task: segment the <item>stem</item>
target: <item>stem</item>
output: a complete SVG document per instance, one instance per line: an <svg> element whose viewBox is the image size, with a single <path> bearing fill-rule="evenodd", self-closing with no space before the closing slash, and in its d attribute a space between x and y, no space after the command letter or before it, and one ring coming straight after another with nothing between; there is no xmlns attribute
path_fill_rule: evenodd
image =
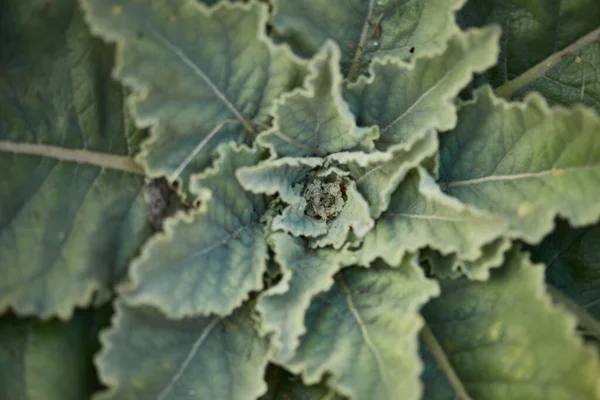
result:
<svg viewBox="0 0 600 400"><path fill-rule="evenodd" d="M569 311L574 314L577 319L579 325L589 332L593 333L593 336L600 337L600 321L597 320L582 307L555 287L551 285L547 285L547 290L554 302L559 304Z"/></svg>
<svg viewBox="0 0 600 400"><path fill-rule="evenodd" d="M561 61L566 58L574 54L587 45L600 40L600 26L575 42L560 51L555 53L523 73L516 78L504 83L495 90L496 95L507 99L513 96L516 92L525 87L544 75Z"/></svg>
<svg viewBox="0 0 600 400"><path fill-rule="evenodd" d="M443 349L437 340L433 332L429 326L426 324L422 331L422 337L429 350L432 354L440 367L445 374L448 380L455 392L458 399L465 400L471 400L471 399L449 361Z"/></svg>
<svg viewBox="0 0 600 400"><path fill-rule="evenodd" d="M375 0L369 0L368 10L363 27L352 62L350 66L347 78L349 81L353 81L357 78L360 67L360 61L364 52L365 47L370 26L371 26L371 21L373 10Z"/></svg>
<svg viewBox="0 0 600 400"><path fill-rule="evenodd" d="M0 140L0 152L10 152L20 154L42 156L57 159L63 161L73 162L92 165L104 168L118 170L144 176L144 171L142 167L133 160L135 159L125 156L119 156L87 150L70 149L54 146L40 144L22 143L18 143Z"/></svg>

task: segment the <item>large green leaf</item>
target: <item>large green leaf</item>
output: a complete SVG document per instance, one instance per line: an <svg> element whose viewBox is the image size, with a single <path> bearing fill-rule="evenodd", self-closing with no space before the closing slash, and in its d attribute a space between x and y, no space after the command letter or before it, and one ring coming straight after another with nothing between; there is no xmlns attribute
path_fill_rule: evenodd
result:
<svg viewBox="0 0 600 400"><path fill-rule="evenodd" d="M96 360L102 381L110 387L99 399L151 399L165 400L194 399L199 398L243 400L256 398L267 390L263 377L267 365L269 346L267 339L258 337L250 313L251 308L247 303L225 319L214 316L170 320L154 309L147 307L135 308L118 300L112 327L101 335L103 349Z"/></svg>
<svg viewBox="0 0 600 400"><path fill-rule="evenodd" d="M380 263L368 269L356 268L346 268L336 278L336 283L330 291L313 299L305 320L307 332L301 339L301 343L294 358L282 365L295 373L301 373L305 384L319 383L326 373L331 378L325 383L341 394L357 400L384 399L420 399L421 389L418 378L422 367L418 354L418 332L422 325L418 310L429 298L438 294L438 285L433 281L427 280L413 257L407 257L399 268L389 268Z"/></svg>
<svg viewBox="0 0 600 400"><path fill-rule="evenodd" d="M130 303L136 305L142 304L155 306L172 317L216 314L227 315L247 298L250 291L263 289L262 276L266 269L267 249L264 228L260 221L265 209L263 197L246 192L239 184L233 174L237 168L255 164L260 158L255 150L228 144L217 148L219 156L213 168L193 177L191 189L207 198L202 207L187 214L182 213L165 223L165 233L156 235L147 242L140 255L131 265L132 286L124 293Z"/></svg>
<svg viewBox="0 0 600 400"><path fill-rule="evenodd" d="M537 262L543 262L547 265L546 276L547 282L564 292L576 302L600 321L600 224L585 227L576 229L571 227L564 221L559 221L554 232L543 240L541 244L532 250L532 259Z"/></svg>
<svg viewBox="0 0 600 400"><path fill-rule="evenodd" d="M267 39L264 32L267 16L267 5L254 3L248 4L223 2L209 9L195 0L82 0L92 31L118 44L116 75L120 80L134 89L133 103L137 122L144 126L153 125L152 136L145 144L139 158L150 176L166 175L173 180L191 163L193 170L207 166L211 153L218 144L232 140L249 144L257 130L257 124L266 122L274 99L300 82L306 68L285 48L275 48Z"/></svg>
<svg viewBox="0 0 600 400"><path fill-rule="evenodd" d="M299 343L299 337L307 331L304 322L305 313L309 306L312 298L316 295L329 289L334 283L333 276L342 266L351 264L353 260L350 254L344 250L322 249L314 250L307 248L303 241L281 233L275 233L269 240L275 253L275 258L282 271L282 277L280 281L261 295L257 303L257 309L262 315L262 331L266 333L273 332L272 342L278 350L277 359L285 361L292 357Z"/></svg>
<svg viewBox="0 0 600 400"><path fill-rule="evenodd" d="M426 54L439 52L445 45L448 38L457 31L453 13L463 4L465 0L418 0L414 1L400 0L383 1L369 0L338 0L320 1L298 0L276 0L275 5L276 14L271 20L277 37L291 44L295 51L304 56L312 56L328 38L337 42L342 50L341 64L344 75L355 79L357 72L365 70L370 60L375 57L392 56L407 60L412 54Z"/></svg>
<svg viewBox="0 0 600 400"><path fill-rule="evenodd" d="M566 3L560 0L510 0L469 0L459 15L459 22L464 26L480 26L490 23L499 23L503 28L499 63L481 78L496 87L519 76L556 52L565 48L593 30L600 27L600 10L597 0L572 0ZM514 98L523 98L526 93L532 90L541 92L551 103L570 104L581 102L600 111L600 78L597 73L600 63L600 43L596 42L568 54L549 71L536 79L531 84L514 94Z"/></svg>
<svg viewBox="0 0 600 400"><path fill-rule="evenodd" d="M91 394L97 389L97 385L94 368L91 362L93 353L92 339L94 334L93 313L85 311L75 312L73 319L68 322L51 321L43 323L32 319L19 319L10 315L4 315L0 319L0 398L8 400L78 400L90 398Z"/></svg>
<svg viewBox="0 0 600 400"><path fill-rule="evenodd" d="M373 148L373 141L378 135L378 128L358 128L354 116L342 97L341 88L342 77L339 71L339 48L332 42L327 42L310 63L311 74L307 76L304 88L296 90L284 96L276 104L273 111L274 117L274 126L259 136L257 142L272 149L279 157L300 157L314 155L325 155L361 146L368 150Z"/></svg>
<svg viewBox="0 0 600 400"><path fill-rule="evenodd" d="M530 264L525 255L513 249L508 255L502 268L493 270L489 281L477 283L463 279L442 283L442 295L425 306L423 314L443 352L452 367L459 383L473 399L500 400L595 399L600 396L600 367L597 353L591 348L584 347L582 340L574 333L575 319L564 311L552 305L549 297L544 292L544 268Z"/></svg>
<svg viewBox="0 0 600 400"><path fill-rule="evenodd" d="M484 71L496 62L500 30L496 27L488 27L483 29L474 29L453 35L443 53L428 58L419 58L412 63L408 64L394 58L376 59L370 66L370 77L361 77L357 82L348 84L344 95L360 122L361 126L377 125L380 129L380 138L375 145L380 149L399 144L411 145L425 135L429 129L445 130L452 129L456 124L456 108L453 102L458 93L472 78L472 73Z"/></svg>
<svg viewBox="0 0 600 400"><path fill-rule="evenodd" d="M476 100L462 108L459 114L459 123L454 131L442 135L440 145L440 166L439 177L440 185L444 191L466 203L502 216L510 223L511 236L521 238L530 243L536 243L552 229L554 217L559 214L577 226L593 223L600 215L600 119L594 112L581 106L571 109L558 108L550 109L539 95L532 95L523 103L507 103L495 97L488 86L476 92Z"/></svg>
<svg viewBox="0 0 600 400"><path fill-rule="evenodd" d="M70 317L74 307L89 305L96 292L98 300L105 300L111 285L123 275L127 265L151 230L145 216L143 198L140 194L142 177L126 172L101 168L92 165L60 160L62 153L77 154L85 163L91 150L98 157L132 156L137 149L139 136L124 113L122 89L110 77L111 54L108 48L90 37L75 0L62 0L49 3L42 0L5 0L2 5L2 27L0 34L0 258L0 312L10 306L19 314L37 314L44 318L52 316ZM19 151L26 146L26 150L51 157L3 153L9 144Z"/></svg>
<svg viewBox="0 0 600 400"><path fill-rule="evenodd" d="M497 238L507 230L502 218L486 214L465 206L440 192L430 176L421 168L410 172L391 197L390 206L377 220L374 228L366 235L360 254L360 265L367 265L379 257L394 266L399 264L406 253L411 253L427 246L440 251L444 254L457 253L460 260L475 260L481 256L481 247Z"/></svg>

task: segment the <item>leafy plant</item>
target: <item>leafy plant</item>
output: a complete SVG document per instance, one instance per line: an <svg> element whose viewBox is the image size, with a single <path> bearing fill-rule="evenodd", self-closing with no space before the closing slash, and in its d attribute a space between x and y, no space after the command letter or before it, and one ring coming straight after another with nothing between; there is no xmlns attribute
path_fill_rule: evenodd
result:
<svg viewBox="0 0 600 400"><path fill-rule="evenodd" d="M600 111L600 10L592 0L487 1L439 0L222 1L172 0L5 0L0 11L0 312L0 397L4 399L422 399L600 399L598 225L600 217Z"/></svg>

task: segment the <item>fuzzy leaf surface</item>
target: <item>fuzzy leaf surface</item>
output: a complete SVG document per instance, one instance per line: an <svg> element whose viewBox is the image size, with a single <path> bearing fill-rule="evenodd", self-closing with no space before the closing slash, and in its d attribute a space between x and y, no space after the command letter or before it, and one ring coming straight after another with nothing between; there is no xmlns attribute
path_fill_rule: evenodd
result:
<svg viewBox="0 0 600 400"><path fill-rule="evenodd" d="M311 57L327 39L331 39L338 43L342 51L341 64L344 76L366 71L369 62L374 58L389 56L407 59L413 54L425 54L438 52L444 48L446 41L457 29L453 13L464 4L464 0L419 0L415 1L397 0L388 1L334 0L324 2L284 0L276 0L275 5L276 14L271 20L277 37L289 43L301 56Z"/></svg>
<svg viewBox="0 0 600 400"><path fill-rule="evenodd" d="M72 315L74 307L90 305L95 292L97 302L106 301L112 285L124 275L128 263L151 232L144 210L141 175L43 156L13 154L0 151L0 304L0 313L9 306L18 314L37 315L44 318L55 316L66 319ZM110 78L111 54L109 48L90 36L75 0L56 0L49 8L47 2L39 0L5 0L2 5L2 27L0 37L0 140L17 145L56 146L68 151L93 151L106 156L130 157L137 151L140 134L132 125L124 110L122 89Z"/></svg>
<svg viewBox="0 0 600 400"><path fill-rule="evenodd" d="M369 203L371 216L378 218L388 207L392 195L409 170L418 166L425 158L433 156L437 152L438 146L437 134L430 130L424 138L408 148L402 144L390 147L388 151L391 155L391 159L380 161L375 159L362 165L358 160L349 160L346 165L355 181L359 191Z"/></svg>
<svg viewBox="0 0 600 400"><path fill-rule="evenodd" d="M180 169L190 165L193 172L209 164L211 154L218 144L230 141L250 143L257 128L256 123L264 123L275 98L301 81L305 67L285 49L273 47L265 36L264 27L267 17L266 5L222 2L209 9L195 0L82 0L92 31L106 39L117 43L117 63L114 76L135 90L132 100L138 125L154 127L151 138L145 142L139 159L151 176L166 175L172 179L184 171Z"/></svg>
<svg viewBox="0 0 600 400"><path fill-rule="evenodd" d="M470 0L460 12L458 18L462 26L481 26L491 23L499 23L503 28L499 61L497 65L477 80L487 82L496 87L519 76L554 53L570 45L586 34L600 27L600 9L596 0L576 0L565 3L560 0L540 0L536 1L522 0L505 1L501 0ZM589 44L574 54L569 54L554 67L527 87L514 94L513 98L522 99L529 91L538 91L552 104L567 104L583 103L600 111L600 42Z"/></svg>
<svg viewBox="0 0 600 400"><path fill-rule="evenodd" d="M73 319L68 322L53 321L49 322L41 322L31 319L19 319L11 315L5 315L0 318L0 387L0 398L5 399L79 400L89 398L97 388L94 368L91 362L94 349L91 345L93 334L93 315L90 311L75 312Z"/></svg>
<svg viewBox="0 0 600 400"><path fill-rule="evenodd" d="M559 221L554 232L543 240L536 248L532 249L532 259L539 262L547 264L546 275L547 282L565 293L597 319L600 320L600 224L593 225L580 228L572 228L564 221Z"/></svg>
<svg viewBox="0 0 600 400"><path fill-rule="evenodd" d="M118 300L112 326L101 335L103 350L96 359L102 381L110 388L97 399L135 399L144 400L150 398L161 400L189 398L205 398L241 400L256 398L267 390L263 377L267 364L269 347L267 339L257 337L250 314L250 306L245 305L226 318L213 316L171 320L151 307L132 307Z"/></svg>
<svg viewBox="0 0 600 400"><path fill-rule="evenodd" d="M274 332L273 343L280 350L276 359L284 361L292 357L299 343L299 337L307 331L304 324L305 314L313 297L318 294L326 291L334 284L333 275L339 271L342 267L352 262L352 255L344 250L321 249L313 250L306 247L303 240L280 233L275 233L269 240L275 253L275 258L282 271L282 279L275 285L262 294L257 303L256 307L262 316L262 332Z"/></svg>
<svg viewBox="0 0 600 400"><path fill-rule="evenodd" d="M500 30L496 26L479 29L473 29L453 35L443 53L430 57L417 59L409 64L393 58L375 59L369 70L369 77L361 77L357 82L348 84L344 96L359 120L361 126L377 125L380 129L380 137L376 144L377 149L385 149L393 145L405 144L409 146L424 136L429 129L444 130L452 129L456 124L456 108L453 101L463 87L469 83L474 72L481 72L493 65L497 59Z"/></svg>
<svg viewBox="0 0 600 400"><path fill-rule="evenodd" d="M341 394L357 400L380 399L420 399L421 389L418 378L422 367L418 354L418 332L423 323L418 311L422 304L438 293L438 285L433 281L426 279L412 257L407 257L400 268L391 269L379 263L369 269L347 268L336 277L336 284L327 292L313 299L305 320L307 332L301 339L301 343L293 359L284 363L284 367L297 374L302 374L303 383L311 385L320 382L326 372L332 373L327 385Z"/></svg>
<svg viewBox="0 0 600 400"><path fill-rule="evenodd" d="M181 214L165 223L165 233L153 236L143 248L142 253L131 265L132 286L125 294L130 304L155 306L173 318L215 313L219 315L227 315L247 298L249 291L262 289L262 276L266 269L267 249L264 228L260 222L265 209L263 197L246 192L239 184L233 174L237 168L255 164L260 158L254 150L229 144L218 148L219 157L213 168L193 177L191 189L200 195L209 189L210 195L207 206L192 211L188 214Z"/></svg>
<svg viewBox="0 0 600 400"><path fill-rule="evenodd" d="M379 256L392 266L399 265L405 254L414 252L427 246L440 251L444 254L456 252L461 260L475 260L481 256L481 247L497 238L506 231L506 225L501 218L488 214L484 214L466 206L443 194L429 175L422 168L410 172L391 197L390 206L376 221L375 227L366 235L360 255L360 264L366 266Z"/></svg>
<svg viewBox="0 0 600 400"><path fill-rule="evenodd" d="M442 283L442 295L425 306L423 315L466 391L474 399L532 399L596 399L600 394L600 367L597 353L590 348L584 346L582 340L574 332L575 318L553 305L544 288L544 269L540 266L532 265L524 254L512 249L508 254L502 267L493 271L488 282L474 282L463 279Z"/></svg>
<svg viewBox="0 0 600 400"><path fill-rule="evenodd" d="M342 97L341 85L342 77L339 68L340 50L333 42L327 42L311 62L309 68L311 73L306 77L304 87L284 96L274 107L274 127L258 136L258 143L271 148L281 157L301 157L330 154L360 146L369 149L373 149L373 141L378 135L378 128L361 128L356 126L355 119L347 104Z"/></svg>
<svg viewBox="0 0 600 400"><path fill-rule="evenodd" d="M440 162L439 181L444 192L480 209L503 216L509 223L511 235L522 239L529 243L536 243L552 229L554 217L559 214L576 226L592 223L600 216L600 124L600 118L590 109L579 107L572 109L556 108L550 109L539 95L532 95L523 103L506 103L493 95L488 86L477 92L476 100L463 108L459 114L459 124L454 131L442 135L440 145Z"/></svg>

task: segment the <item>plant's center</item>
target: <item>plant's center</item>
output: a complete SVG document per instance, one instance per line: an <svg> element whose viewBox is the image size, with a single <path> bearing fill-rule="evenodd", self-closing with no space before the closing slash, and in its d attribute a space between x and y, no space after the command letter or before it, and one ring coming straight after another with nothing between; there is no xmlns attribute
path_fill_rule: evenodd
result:
<svg viewBox="0 0 600 400"><path fill-rule="evenodd" d="M307 203L306 214L314 219L325 221L335 218L342 210L345 204L343 184L341 176L335 175L333 177L321 178L319 177L315 178L306 185L303 196Z"/></svg>

